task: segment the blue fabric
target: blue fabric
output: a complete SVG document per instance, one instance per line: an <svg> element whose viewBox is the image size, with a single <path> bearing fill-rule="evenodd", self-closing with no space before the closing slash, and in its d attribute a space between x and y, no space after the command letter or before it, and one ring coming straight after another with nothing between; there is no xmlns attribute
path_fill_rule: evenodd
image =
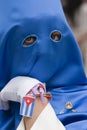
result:
<svg viewBox="0 0 87 130"><path fill-rule="evenodd" d="M53 107L55 110L57 117L61 120L64 125L65 127L66 125L66 130L78 130L76 129L83 130L87 130L87 84L86 86L82 86L78 85L79 86L70 86L70 89L69 87L65 87L51 90L53 96L53 100L51 100L51 103ZM69 110L67 109L66 108L66 104L67 102L71 102L73 106L73 108ZM75 110L75 112L72 111Z"/></svg>
<svg viewBox="0 0 87 130"><path fill-rule="evenodd" d="M71 30L68 25L64 16L60 0L43 0L45 1L37 0L17 0L17 2L10 0L0 0L0 90L6 85L8 81L14 77L19 76L27 76L35 78L40 80L41 82L45 82L47 86L47 90L52 92L53 96L51 103L55 110L57 115L61 120L68 130L76 130L78 129L83 130L87 129L86 122L87 124L87 117L86 102L87 98L86 96L87 86L87 81L84 70L83 65L81 53L77 43L73 35ZM10 130L8 129L15 130L21 118L18 111L19 104L11 103L10 111L0 111L0 130ZM64 111L64 114L59 114L61 110L65 105L65 104L69 99L75 105L75 109L77 109L77 113L73 113L70 111ZM32 45L27 47L23 46L23 42L27 37L33 35L37 37L36 42ZM59 31L62 37L60 41L56 42L51 39L51 33L56 30Z"/></svg>

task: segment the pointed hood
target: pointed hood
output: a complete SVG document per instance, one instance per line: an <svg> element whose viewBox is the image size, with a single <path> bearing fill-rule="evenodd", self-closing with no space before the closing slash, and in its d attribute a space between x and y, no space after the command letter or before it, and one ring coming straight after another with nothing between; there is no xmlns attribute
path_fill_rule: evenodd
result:
<svg viewBox="0 0 87 130"><path fill-rule="evenodd" d="M67 23L64 15L60 1L61 0L43 0L45 1L37 0L17 0L17 2L9 0L1 0L0 3L0 87L2 88L8 81L14 77L19 76L27 76L39 79L41 81L46 83L48 87L52 87L65 86L80 84L85 84L87 83L86 78L83 67L82 59L79 48ZM26 42L30 42L33 40L32 45L26 45Z"/></svg>

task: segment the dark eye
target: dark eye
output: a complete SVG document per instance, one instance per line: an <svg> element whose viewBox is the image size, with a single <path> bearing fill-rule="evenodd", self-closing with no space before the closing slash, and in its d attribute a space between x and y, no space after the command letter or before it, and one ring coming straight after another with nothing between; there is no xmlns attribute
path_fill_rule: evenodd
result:
<svg viewBox="0 0 87 130"><path fill-rule="evenodd" d="M28 46L33 44L37 39L35 36L30 36L26 38L23 43L24 46Z"/></svg>
<svg viewBox="0 0 87 130"><path fill-rule="evenodd" d="M56 42L60 41L61 37L61 33L57 31L53 32L52 31L51 38L52 40Z"/></svg>

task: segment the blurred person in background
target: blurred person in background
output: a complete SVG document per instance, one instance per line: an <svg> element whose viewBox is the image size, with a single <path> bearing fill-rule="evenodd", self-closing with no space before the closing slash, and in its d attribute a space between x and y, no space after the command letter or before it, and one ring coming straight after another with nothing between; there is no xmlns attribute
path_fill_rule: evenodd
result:
<svg viewBox="0 0 87 130"><path fill-rule="evenodd" d="M68 21L73 31L80 46L82 53L85 66L86 76L87 74L87 16L86 18L87 14L87 0L75 0L77 1L73 0L75 1L71 0L62 0L64 11L66 15Z"/></svg>

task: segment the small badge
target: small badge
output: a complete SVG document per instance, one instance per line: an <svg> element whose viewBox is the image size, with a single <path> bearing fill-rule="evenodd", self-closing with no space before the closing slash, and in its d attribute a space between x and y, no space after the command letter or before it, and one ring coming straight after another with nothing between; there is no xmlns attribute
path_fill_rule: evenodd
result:
<svg viewBox="0 0 87 130"><path fill-rule="evenodd" d="M73 107L72 103L71 102L67 102L66 105L66 109L72 109Z"/></svg>

